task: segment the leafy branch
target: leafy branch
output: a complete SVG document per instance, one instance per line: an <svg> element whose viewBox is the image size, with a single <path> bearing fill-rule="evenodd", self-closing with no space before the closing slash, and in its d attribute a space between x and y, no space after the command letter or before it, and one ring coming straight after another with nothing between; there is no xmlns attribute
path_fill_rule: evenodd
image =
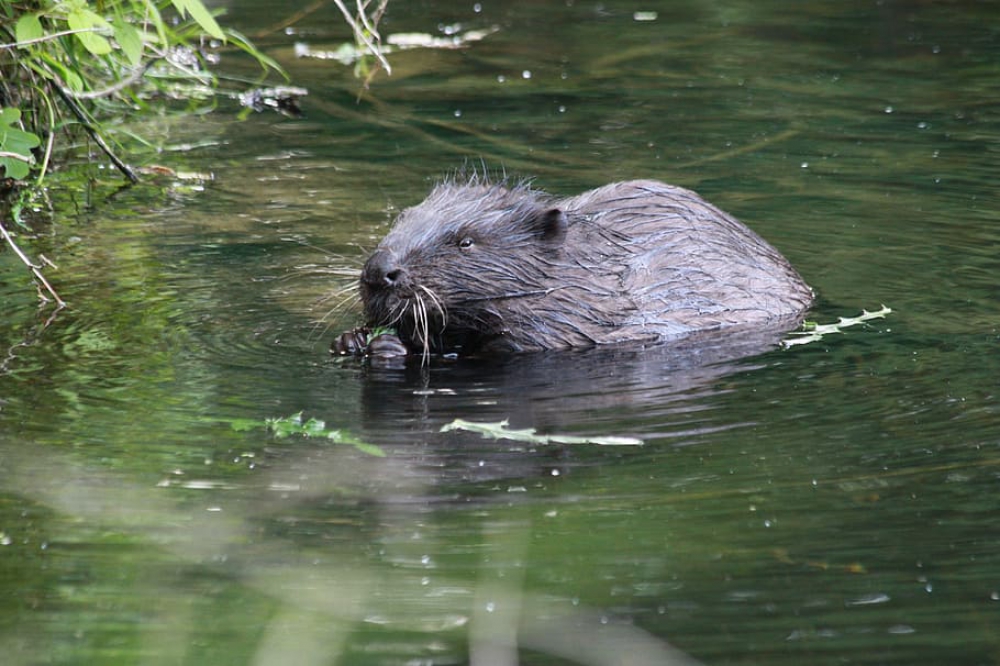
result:
<svg viewBox="0 0 1000 666"><path fill-rule="evenodd" d="M9 42L0 44L0 107L6 112L19 110L24 114L15 121L22 136L32 136L37 143L29 146L0 137L0 166L8 178L23 180L32 168L33 149L40 143L40 137L54 135L59 128L81 127L130 182L137 182L136 172L117 156L111 137L113 127L97 119L109 106L108 102L118 102L120 111L146 107L142 90L187 81L215 88L218 80L209 72L206 45L225 43L247 52L259 62L263 70L282 71L277 63L254 48L241 34L222 28L201 0L104 0L96 3L85 0L44 0L28 4L15 4L9 0L0 0L0 42L5 36ZM44 176L48 158L38 168L38 183ZM10 128L14 123L4 117L3 126ZM155 66L157 77L146 77ZM75 122L64 122L63 116L68 116Z"/></svg>

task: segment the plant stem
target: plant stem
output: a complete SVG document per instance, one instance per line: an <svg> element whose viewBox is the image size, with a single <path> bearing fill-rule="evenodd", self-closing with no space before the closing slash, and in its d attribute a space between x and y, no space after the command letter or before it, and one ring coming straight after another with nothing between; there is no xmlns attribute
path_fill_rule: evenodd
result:
<svg viewBox="0 0 1000 666"><path fill-rule="evenodd" d="M386 73L391 75L391 67L379 48L365 33L365 28L366 18L364 14L363 7L359 12L359 17L353 17L341 0L334 0L334 3L342 13L348 23L353 29L357 41L363 44L370 53L374 56L386 71Z"/></svg>
<svg viewBox="0 0 1000 666"><path fill-rule="evenodd" d="M51 85L73 114L81 123L91 137L104 152L123 175L133 184L139 183L139 179L131 167L126 164L115 155L98 131L89 120L78 104L62 85L52 80Z"/></svg>
<svg viewBox="0 0 1000 666"><path fill-rule="evenodd" d="M41 272L41 267L32 262L29 258L19 247L1 221L0 224L0 233L6 242L20 259L29 269L35 278L45 289L49 293L60 308L65 307L66 303L62 300L49 283ZM41 290L39 292L41 296Z"/></svg>

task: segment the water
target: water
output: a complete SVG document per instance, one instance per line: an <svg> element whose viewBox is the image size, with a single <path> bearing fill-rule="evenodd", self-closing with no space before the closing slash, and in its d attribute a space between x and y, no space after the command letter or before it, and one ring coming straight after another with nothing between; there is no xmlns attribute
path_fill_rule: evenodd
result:
<svg viewBox="0 0 1000 666"><path fill-rule="evenodd" d="M215 177L209 182L173 178L119 192L110 172L90 192L53 191L54 219L23 244L60 264L50 276L71 307L49 321L10 253L3 253L0 289L0 649L9 664L445 664L520 663L893 664L993 664L999 647L1000 565L997 283L1000 241L994 175L1000 126L993 99L999 45L992 4L881 3L611 3L391 3L386 32L437 32L439 24L498 31L463 50L417 50L393 55L394 74L362 93L350 72L330 61L293 59L294 40L330 50L347 37L332 6L308 15L293 38L276 28L282 13L250 1L230 9L231 21L260 41L309 92L301 121L262 114L237 123L223 112L185 123L150 123L175 148L162 162ZM812 344L735 359L668 350L588 352L396 369L335 362L325 352L332 336L355 324L358 311L335 295L401 208L420 200L436 177L480 159L564 195L622 178L655 177L692 188L745 221L784 252L820 295L811 319L825 322L889 304L891 316ZM438 430L457 418L567 435L641 437L642 446L544 445ZM300 413L384 452L379 458L344 442L232 427ZM635 11L656 11L656 21L636 21Z"/></svg>

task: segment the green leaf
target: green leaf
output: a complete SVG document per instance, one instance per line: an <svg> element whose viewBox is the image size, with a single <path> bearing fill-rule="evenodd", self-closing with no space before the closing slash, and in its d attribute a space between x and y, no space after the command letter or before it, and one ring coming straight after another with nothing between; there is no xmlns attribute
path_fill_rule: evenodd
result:
<svg viewBox="0 0 1000 666"><path fill-rule="evenodd" d="M20 121L21 115L20 110L15 108L0 109L0 152L12 153L21 157L0 157L0 167L2 167L6 177L17 180L24 179L30 172L30 164L35 162L30 150L40 144L39 136L22 130L15 125Z"/></svg>
<svg viewBox="0 0 1000 666"><path fill-rule="evenodd" d="M141 63L143 48L142 34L135 27L120 17L115 19L113 26L115 38L129 62L134 68Z"/></svg>
<svg viewBox="0 0 1000 666"><path fill-rule="evenodd" d="M160 45L164 45L168 44L167 28L159 9L153 0L145 0L146 10L145 15L150 22L155 26L157 39L153 40L151 35L147 33L150 39Z"/></svg>
<svg viewBox="0 0 1000 666"><path fill-rule="evenodd" d="M22 43L41 38L44 33L41 23L37 14L26 14L17 21L15 28L15 35L16 41Z"/></svg>
<svg viewBox="0 0 1000 666"><path fill-rule="evenodd" d="M175 8L184 16L188 15L207 33L213 37L220 40L225 40L225 35L220 27L211 14L202 3L201 0L170 0Z"/></svg>
<svg viewBox="0 0 1000 666"><path fill-rule="evenodd" d="M110 28L109 24L101 17L88 9L75 9L66 15L69 26L72 30L81 30L75 35L81 43L91 54L100 56L110 53L112 49L109 41L104 37L91 31L97 28Z"/></svg>
<svg viewBox="0 0 1000 666"><path fill-rule="evenodd" d="M26 163L14 158L0 157L0 170L4 177L16 180L23 180L30 174L30 166Z"/></svg>

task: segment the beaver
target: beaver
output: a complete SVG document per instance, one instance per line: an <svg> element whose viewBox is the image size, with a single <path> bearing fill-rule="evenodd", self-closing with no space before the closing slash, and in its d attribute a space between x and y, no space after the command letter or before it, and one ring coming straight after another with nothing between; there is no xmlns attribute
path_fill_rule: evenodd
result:
<svg viewBox="0 0 1000 666"><path fill-rule="evenodd" d="M813 299L813 292L787 260L751 229L689 190L653 180L617 182L568 198L558 198L532 187L530 183L507 184L475 177L440 182L423 202L404 211L362 267L359 284L366 325L340 335L331 346L334 353L384 356L538 351L608 345L657 343L716 328L777 325L786 331L797 326Z"/></svg>

